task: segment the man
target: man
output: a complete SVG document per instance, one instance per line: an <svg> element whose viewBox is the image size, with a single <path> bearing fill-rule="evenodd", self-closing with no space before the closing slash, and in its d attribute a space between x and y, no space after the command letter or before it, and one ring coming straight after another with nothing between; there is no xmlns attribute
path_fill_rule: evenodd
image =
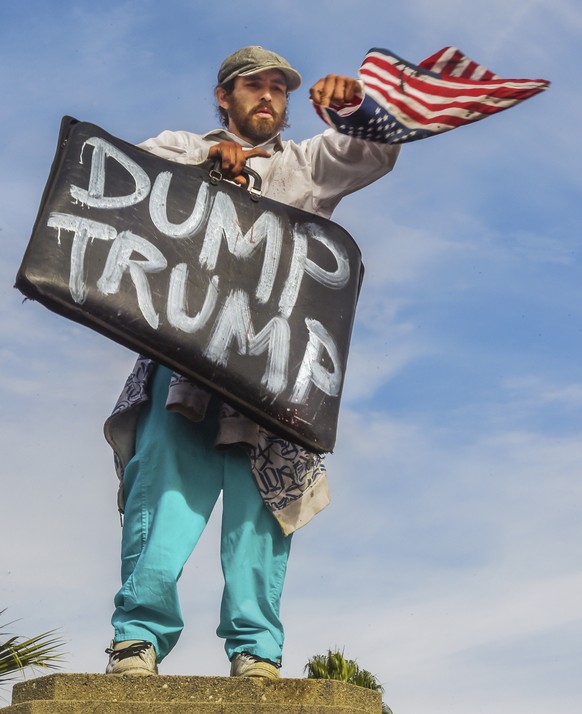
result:
<svg viewBox="0 0 582 714"><path fill-rule="evenodd" d="M115 597L114 632L107 673L156 674L158 665L175 645L183 628L176 583L222 491L223 495L221 559L225 582L217 634L224 639L232 676L279 678L284 635L279 610L292 533L330 502L323 459L266 431L190 381L145 358L139 358L104 432L114 451L121 481L119 505L125 516L122 541L122 587ZM328 218L341 198L391 171L399 149L343 136L331 130L298 144L281 140L279 133L286 124L288 93L300 87L301 76L285 59L270 51L255 46L242 48L225 59L220 68L215 95L224 127L203 135L166 131L140 146L162 157L191 165L216 160L227 179L244 185L243 170L246 166L261 174L263 195ZM322 106L340 105L355 100L362 89L358 80L330 74L311 87L311 101ZM268 457L271 483L274 473L282 476L270 494L264 487L265 453ZM294 493L285 500L286 489Z"/></svg>

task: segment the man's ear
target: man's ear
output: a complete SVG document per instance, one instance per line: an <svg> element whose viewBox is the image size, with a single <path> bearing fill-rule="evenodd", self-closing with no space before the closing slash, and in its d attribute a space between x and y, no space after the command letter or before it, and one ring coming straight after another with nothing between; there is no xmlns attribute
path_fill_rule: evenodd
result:
<svg viewBox="0 0 582 714"><path fill-rule="evenodd" d="M215 90L215 94L219 107L223 109L228 110L229 107L228 94L223 87L218 86Z"/></svg>

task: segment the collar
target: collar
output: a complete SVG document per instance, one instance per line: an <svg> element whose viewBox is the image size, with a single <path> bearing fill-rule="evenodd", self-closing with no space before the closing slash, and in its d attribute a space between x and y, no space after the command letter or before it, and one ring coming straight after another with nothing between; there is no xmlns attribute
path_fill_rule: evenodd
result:
<svg viewBox="0 0 582 714"><path fill-rule="evenodd" d="M224 128L219 128L210 131L203 135L202 139L209 140L224 140L233 141L240 144L244 148L263 148L271 153L282 151L283 147L281 136L279 134L260 144L253 145Z"/></svg>

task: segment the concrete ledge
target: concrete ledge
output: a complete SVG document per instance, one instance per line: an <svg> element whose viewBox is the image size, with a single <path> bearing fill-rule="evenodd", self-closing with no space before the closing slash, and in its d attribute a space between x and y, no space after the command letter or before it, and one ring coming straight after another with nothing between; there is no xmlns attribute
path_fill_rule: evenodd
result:
<svg viewBox="0 0 582 714"><path fill-rule="evenodd" d="M96 674L54 674L14 685L11 706L1 709L2 714L296 714L381 714L381 694L345 683L328 680L288 679L273 681L246 678L167 676L143 677Z"/></svg>

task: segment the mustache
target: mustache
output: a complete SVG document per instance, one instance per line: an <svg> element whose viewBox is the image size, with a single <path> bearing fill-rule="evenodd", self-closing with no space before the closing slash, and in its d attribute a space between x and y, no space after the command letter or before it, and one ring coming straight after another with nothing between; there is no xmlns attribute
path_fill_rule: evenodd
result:
<svg viewBox="0 0 582 714"><path fill-rule="evenodd" d="M278 114L269 103L261 102L257 105L256 105L252 111L254 113L264 110L269 112L274 118L278 118Z"/></svg>

